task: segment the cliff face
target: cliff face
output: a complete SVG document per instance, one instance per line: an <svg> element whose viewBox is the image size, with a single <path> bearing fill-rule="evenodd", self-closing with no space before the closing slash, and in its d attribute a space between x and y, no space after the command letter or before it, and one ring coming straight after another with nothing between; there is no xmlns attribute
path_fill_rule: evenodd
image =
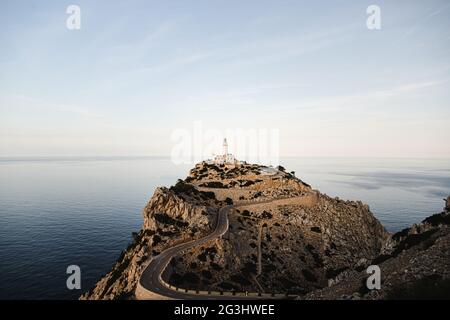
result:
<svg viewBox="0 0 450 320"><path fill-rule="evenodd" d="M146 206L143 211L144 220L143 229L156 231L165 230L171 225L176 233L178 227L182 227L190 225L195 226L201 229L208 229L212 213L216 212L214 207L211 213L210 202L201 202L208 199L201 199L201 194L196 198L195 196L191 197L181 193L178 196L176 188L168 189L163 187L156 189L152 198ZM169 221L174 218L177 221Z"/></svg>
<svg viewBox="0 0 450 320"><path fill-rule="evenodd" d="M312 292L305 297L309 299L449 299L450 293L450 195L446 202L446 206L442 212L426 218L420 223L396 233L390 236L378 256L369 263L379 266L381 271L381 289L369 291L365 284L368 275L365 270L360 272L354 271L345 274L335 286Z"/></svg>
<svg viewBox="0 0 450 320"><path fill-rule="evenodd" d="M256 203L240 207L230 214L230 229L224 237L213 242L208 246L193 249L174 261L172 275L168 281L182 288L207 288L211 290L231 290L255 292L283 293L287 292L301 294L326 286L340 272L365 266L369 260L378 255L388 234L370 212L367 206L356 202L347 202L330 198L317 192L310 191L302 196L291 198L274 200L269 203Z"/></svg>
<svg viewBox="0 0 450 320"><path fill-rule="evenodd" d="M139 233L135 235L132 243L121 254L110 272L103 276L90 291L82 295L80 299L125 299L132 298L137 283L146 261L163 250L179 242L183 242L191 239L201 237L210 232L220 203L212 199L210 195L189 188L183 189L184 183L179 183L170 189L166 188L157 188L143 211L144 223Z"/></svg>
<svg viewBox="0 0 450 320"><path fill-rule="evenodd" d="M80 299L109 299L132 298L138 279L149 259L175 244L202 237L211 232L214 227L218 210L223 206L233 204L234 208L229 214L229 231L220 239L216 239L173 259L168 273L164 276L166 281L181 288L212 290L231 290L285 293L296 293L303 297L320 298L339 291L342 287L342 295L354 293L343 284L355 278L360 289L360 276L368 265L379 259L385 263L396 258L402 252L410 249L411 235L429 231L427 226L417 226L400 234L389 235L363 203L331 198L317 191L281 167L277 169L245 164L237 167L219 166L200 163L193 168L185 180L180 180L171 188L158 188L143 211L144 225L132 243L121 255L109 273L102 277L91 291L83 295ZM433 233L434 238L441 233Z"/></svg>

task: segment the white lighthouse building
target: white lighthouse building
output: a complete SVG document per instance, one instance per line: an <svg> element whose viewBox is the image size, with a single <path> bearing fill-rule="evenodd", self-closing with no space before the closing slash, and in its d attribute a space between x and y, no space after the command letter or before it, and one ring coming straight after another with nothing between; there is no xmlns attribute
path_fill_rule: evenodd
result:
<svg viewBox="0 0 450 320"><path fill-rule="evenodd" d="M223 164L228 164L235 165L239 163L236 159L233 154L228 153L228 144L226 138L225 138L223 142L223 154L221 155L216 155L214 158L213 162L220 165Z"/></svg>
<svg viewBox="0 0 450 320"><path fill-rule="evenodd" d="M228 144L226 138L224 138L223 145L223 153L224 155L228 155Z"/></svg>

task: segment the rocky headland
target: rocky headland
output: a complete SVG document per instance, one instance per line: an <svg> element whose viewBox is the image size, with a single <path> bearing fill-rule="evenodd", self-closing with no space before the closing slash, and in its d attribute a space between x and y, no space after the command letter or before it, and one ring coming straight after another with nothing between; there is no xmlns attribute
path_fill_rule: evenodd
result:
<svg viewBox="0 0 450 320"><path fill-rule="evenodd" d="M421 223L394 234L389 234L370 211L368 206L358 201L347 201L322 194L282 167L274 168L251 164L229 165L217 165L203 162L196 165L185 179L168 188L158 187L143 211L144 222L141 230L135 234L132 242L122 253L110 272L103 276L90 291L82 295L81 299L133 299L138 281L149 259L170 247L194 239L199 239L212 232L220 209L228 205L234 205L229 214L229 229L223 236L176 256L171 260L168 272L163 273L164 281L180 289L274 293L288 293L300 299L387 299L441 297L449 298L450 258L450 197L443 212L429 217ZM380 290L368 290L365 284L367 266L377 264L381 269L382 286Z"/></svg>

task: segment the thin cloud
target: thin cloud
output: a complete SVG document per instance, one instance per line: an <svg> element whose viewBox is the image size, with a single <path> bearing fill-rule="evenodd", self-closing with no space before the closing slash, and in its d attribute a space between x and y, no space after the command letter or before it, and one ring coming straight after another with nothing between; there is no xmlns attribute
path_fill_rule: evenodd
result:
<svg viewBox="0 0 450 320"><path fill-rule="evenodd" d="M338 28L322 30L318 32L314 32L305 34L298 34L295 32L288 36L267 38L262 41L257 41L216 48L213 50L211 55L227 68L232 67L239 67L245 65L264 64L289 58L297 57L307 53L311 53L343 42L351 40L350 31L355 28L355 24Z"/></svg>
<svg viewBox="0 0 450 320"><path fill-rule="evenodd" d="M149 51L162 42L175 30L176 23L172 21L166 21L155 27L142 38L138 40L109 47L107 55L103 61L103 63L114 64L120 62L125 62L136 61L145 58ZM99 39L97 38L93 44L93 48L97 48Z"/></svg>
<svg viewBox="0 0 450 320"><path fill-rule="evenodd" d="M450 8L450 4L448 4L434 11L426 16L421 20L410 28L409 30L404 33L403 38L410 36L416 32L419 28L421 26L430 20L434 17L440 14Z"/></svg>
<svg viewBox="0 0 450 320"><path fill-rule="evenodd" d="M8 109L14 110L20 108L27 110L32 110L41 111L45 110L49 111L76 114L84 117L98 119L103 119L104 117L98 113L93 111L93 108L82 107L82 106L59 103L50 102L42 99L25 95L17 94L19 95L7 95L0 97L2 107L2 111L7 112Z"/></svg>
<svg viewBox="0 0 450 320"><path fill-rule="evenodd" d="M403 84L392 88L370 91L368 92L350 95L337 96L329 98L313 100L294 106L287 108L292 109L331 109L344 106L353 106L357 104L365 105L363 104L368 101L381 100L403 95L407 93L412 93L419 92L424 89L442 85L448 82L448 78L444 80L440 80Z"/></svg>

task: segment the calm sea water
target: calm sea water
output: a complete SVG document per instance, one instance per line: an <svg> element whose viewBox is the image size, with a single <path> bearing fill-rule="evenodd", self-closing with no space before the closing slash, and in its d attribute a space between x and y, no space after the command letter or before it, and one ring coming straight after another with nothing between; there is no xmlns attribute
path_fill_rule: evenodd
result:
<svg viewBox="0 0 450 320"><path fill-rule="evenodd" d="M131 232L139 230L142 223L141 211L157 186L171 186L179 177L185 177L190 165L175 166L167 158L70 158L4 159L0 163L0 299L74 299L93 285L100 276L108 271L120 253L131 240ZM370 205L372 211L389 231L397 231L441 210L444 204L442 199L450 193L450 160L396 159L351 159L289 158L282 161L283 165L303 180L322 192L345 199L361 200ZM72 264L80 265L82 273L82 290L67 290L66 285L66 267Z"/></svg>

